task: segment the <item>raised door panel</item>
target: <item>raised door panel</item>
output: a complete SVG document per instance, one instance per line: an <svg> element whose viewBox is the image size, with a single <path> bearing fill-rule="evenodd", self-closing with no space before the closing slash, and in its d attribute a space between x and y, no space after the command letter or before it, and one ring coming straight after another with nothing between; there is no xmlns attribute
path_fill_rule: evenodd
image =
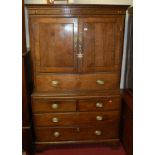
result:
<svg viewBox="0 0 155 155"><path fill-rule="evenodd" d="M83 58L81 59L82 63L82 69L80 69L84 72L94 72L111 71L115 71L119 69L120 65L122 46L123 31L122 29L123 25L123 21L124 21L122 17L105 17L103 18L84 18L80 19L79 36L79 44L82 48L82 50Z"/></svg>
<svg viewBox="0 0 155 155"><path fill-rule="evenodd" d="M45 18L41 17L39 18L34 18L31 20L33 27L32 26L34 37L34 53L35 63L34 63L36 71L39 72L75 72L76 70L76 62L75 58L76 52L75 46L77 41L77 19L73 18Z"/></svg>

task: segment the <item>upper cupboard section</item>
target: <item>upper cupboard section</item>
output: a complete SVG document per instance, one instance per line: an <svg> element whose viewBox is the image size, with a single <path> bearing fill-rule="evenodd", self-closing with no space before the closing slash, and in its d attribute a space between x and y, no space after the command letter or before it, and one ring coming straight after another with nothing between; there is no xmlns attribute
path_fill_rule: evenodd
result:
<svg viewBox="0 0 155 155"><path fill-rule="evenodd" d="M34 17L30 18L31 44L33 44L33 49L31 49L34 62L33 63L34 68L37 72L48 73L75 73L80 72L85 73L114 71L119 69L121 61L122 44L123 34L123 27L124 19L120 16L115 16L108 15L100 18L65 18L43 17Z"/></svg>

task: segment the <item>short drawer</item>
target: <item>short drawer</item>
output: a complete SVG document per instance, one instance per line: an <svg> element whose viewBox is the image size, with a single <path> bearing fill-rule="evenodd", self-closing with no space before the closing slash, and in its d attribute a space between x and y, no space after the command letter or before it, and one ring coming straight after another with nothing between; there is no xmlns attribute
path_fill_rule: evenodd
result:
<svg viewBox="0 0 155 155"><path fill-rule="evenodd" d="M121 99L119 97L117 98L111 97L113 98L108 98L106 99L102 98L87 100L79 100L78 107L79 111L97 111L112 110L120 110L121 103Z"/></svg>
<svg viewBox="0 0 155 155"><path fill-rule="evenodd" d="M114 123L112 124L107 125L109 126L105 126L85 127L80 127L82 126L76 127L70 127L64 128L66 127L48 128L36 128L36 141L46 142L55 141L69 141L84 140L95 140L110 139L118 138L118 124Z"/></svg>
<svg viewBox="0 0 155 155"><path fill-rule="evenodd" d="M66 113L53 113L37 114L33 115L35 126L45 127L52 126L63 126L76 125L80 125L99 124L103 124L109 122L115 122L119 120L120 112L118 111L110 111L108 112L84 112Z"/></svg>
<svg viewBox="0 0 155 155"><path fill-rule="evenodd" d="M110 89L114 89L119 88L119 78L117 74L113 73L106 73L104 74L64 74L58 74L60 75L54 74L41 74L36 76L36 81L35 86L37 91L49 91L64 90L68 91L69 90L99 90Z"/></svg>
<svg viewBox="0 0 155 155"><path fill-rule="evenodd" d="M33 99L32 102L32 107L33 113L51 112L63 112L68 111L68 112L72 111L76 111L76 101L72 100L59 101L44 99L46 100L40 99Z"/></svg>

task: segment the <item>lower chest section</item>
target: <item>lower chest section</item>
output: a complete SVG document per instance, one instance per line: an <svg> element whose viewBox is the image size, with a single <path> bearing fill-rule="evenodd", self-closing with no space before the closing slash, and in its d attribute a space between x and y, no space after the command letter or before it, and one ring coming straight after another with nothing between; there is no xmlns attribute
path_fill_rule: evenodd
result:
<svg viewBox="0 0 155 155"><path fill-rule="evenodd" d="M86 99L88 98L80 98L58 99L35 97L34 99L32 96L32 105L33 117L35 133L35 142L47 142L53 143L57 142L61 143L66 142L71 142L98 141L114 139L118 139L119 126L120 118L120 111L121 101L120 96L111 96L107 97L97 97Z"/></svg>

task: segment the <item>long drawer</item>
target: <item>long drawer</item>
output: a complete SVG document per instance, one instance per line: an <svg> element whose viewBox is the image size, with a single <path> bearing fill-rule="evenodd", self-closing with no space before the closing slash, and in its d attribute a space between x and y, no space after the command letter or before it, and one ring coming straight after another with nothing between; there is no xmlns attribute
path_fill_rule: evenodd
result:
<svg viewBox="0 0 155 155"><path fill-rule="evenodd" d="M76 127L70 127L64 128L66 127L47 128L36 128L36 141L65 141L72 140L70 141L81 140L94 140L109 139L118 138L118 123L110 123L106 126L102 126L86 127L80 127L82 126Z"/></svg>
<svg viewBox="0 0 155 155"><path fill-rule="evenodd" d="M65 113L53 113L37 114L33 115L33 119L34 119L35 126L41 127L56 126L61 126L78 125L85 125L96 124L100 125L109 122L115 122L119 120L120 112L118 111L110 111L108 112L87 112Z"/></svg>
<svg viewBox="0 0 155 155"><path fill-rule="evenodd" d="M39 74L36 76L36 80L35 85L36 91L43 91L41 92L47 91L66 90L98 90L111 89L115 89L119 88L119 79L118 74L112 73L106 73L102 74L58 74Z"/></svg>

